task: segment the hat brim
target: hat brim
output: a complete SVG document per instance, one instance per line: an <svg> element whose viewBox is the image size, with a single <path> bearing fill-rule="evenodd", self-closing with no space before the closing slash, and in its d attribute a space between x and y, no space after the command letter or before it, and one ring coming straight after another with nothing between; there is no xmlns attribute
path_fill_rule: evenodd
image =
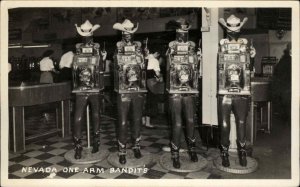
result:
<svg viewBox="0 0 300 187"><path fill-rule="evenodd" d="M138 23L136 27L131 30L127 30L123 27L125 26L120 23L116 23L113 25L113 29L129 33L131 34L136 32L138 28Z"/></svg>
<svg viewBox="0 0 300 187"><path fill-rule="evenodd" d="M232 32L239 32L240 30L246 22L247 22L248 18L244 18L242 22L241 22L239 26L228 26L224 19L225 18L220 18L219 21L220 24L228 30Z"/></svg>
<svg viewBox="0 0 300 187"><path fill-rule="evenodd" d="M101 27L99 26L101 25L97 24L93 26L89 32L85 32L81 30L81 28L76 25L75 24L78 33L82 36L86 36L84 37L88 36L92 36L93 32L99 28Z"/></svg>
<svg viewBox="0 0 300 187"><path fill-rule="evenodd" d="M187 26L189 27L183 29L182 27L177 28L176 30L180 32L185 32L191 29L192 25Z"/></svg>

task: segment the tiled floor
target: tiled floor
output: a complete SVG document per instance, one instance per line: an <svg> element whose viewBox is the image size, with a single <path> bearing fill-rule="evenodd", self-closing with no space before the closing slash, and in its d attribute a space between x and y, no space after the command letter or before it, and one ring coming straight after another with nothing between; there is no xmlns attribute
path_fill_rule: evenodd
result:
<svg viewBox="0 0 300 187"><path fill-rule="evenodd" d="M166 170L159 165L159 157L163 154L162 147L167 146L169 142L169 130L164 116L158 116L150 121L157 126L157 129L152 129L142 128L142 135L141 148L153 154L154 162L148 166L148 171L146 173L142 172L120 172L115 169L108 163L106 159L98 163L83 165L73 164L65 160L64 155L66 152L73 149L73 143L71 136L64 138L57 136L46 139L41 139L40 141L26 145L26 152L22 153L9 153L9 166L8 170L10 179L24 178L37 179L47 178L62 179L76 178L81 179L142 179L219 179L223 178L228 179L287 179L291 178L291 149L290 145L291 129L289 124L273 115L273 125L271 134L267 134L259 132L257 134L257 139L253 148L254 150L253 156L258 162L259 166L256 172L243 175L239 175L223 172L215 168L212 162L219 154L219 150L215 148L208 148L202 146L198 131L196 129L197 143L197 152L202 156L208 160L208 166L200 171L187 173L179 173ZM117 152L114 121L103 121L101 125L103 131L101 134L101 149L108 150L110 153ZM186 145L182 135L182 148L185 149ZM84 140L82 144L86 145L88 141ZM78 167L78 171L74 170Z"/></svg>
<svg viewBox="0 0 300 187"><path fill-rule="evenodd" d="M212 158L218 155L218 150L212 148L206 153L206 148L202 147L199 138L197 143L198 147L198 153L209 160L209 166L201 171L200 172L184 173L179 173L166 170L159 165L159 157L163 154L162 147L168 145L169 141L168 139L169 135L167 126L161 126L156 129L152 129L142 128L142 137L141 148L153 154L154 162L147 166L147 172L140 171L132 172L120 172L109 164L106 159L98 163L84 165L72 164L64 159L64 154L73 148L73 142L70 136L65 138L58 137L53 137L26 145L26 152L14 154L15 153L10 153L9 158L9 179L21 178L32 179L52 178L56 179L61 178L65 178L70 179L74 178L83 179L107 179L111 178L122 179L159 179L163 178L176 179L200 179L221 178L221 176L216 174L211 173L212 167ZM102 126L103 131L101 134L101 148L109 150L112 153L117 151L114 125L113 121L106 121ZM87 146L87 141L83 139L83 145ZM186 145L183 142L183 149Z"/></svg>

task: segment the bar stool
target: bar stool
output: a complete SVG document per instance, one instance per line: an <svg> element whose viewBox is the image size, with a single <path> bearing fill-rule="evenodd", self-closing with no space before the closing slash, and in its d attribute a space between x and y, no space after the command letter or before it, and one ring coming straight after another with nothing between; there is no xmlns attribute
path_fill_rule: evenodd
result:
<svg viewBox="0 0 300 187"><path fill-rule="evenodd" d="M259 109L260 111L260 117L259 122L260 120L260 125L263 125L263 121L264 117L263 107L267 105L267 128L263 130L266 133L271 133L272 123L272 110L271 91L271 81L267 79L257 79L255 82L255 80L251 82L252 96L252 105L254 106L253 117L253 137L254 141L256 139L257 125L257 113Z"/></svg>

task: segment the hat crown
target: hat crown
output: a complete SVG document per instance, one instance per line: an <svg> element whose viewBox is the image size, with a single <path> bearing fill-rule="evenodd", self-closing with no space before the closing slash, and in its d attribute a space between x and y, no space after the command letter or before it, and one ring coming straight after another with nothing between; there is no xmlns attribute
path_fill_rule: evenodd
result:
<svg viewBox="0 0 300 187"><path fill-rule="evenodd" d="M113 25L113 29L115 29L124 32L122 33L127 33L132 34L137 31L138 27L138 23L137 22L136 27L130 20L126 19L121 23L116 23Z"/></svg>
<svg viewBox="0 0 300 187"><path fill-rule="evenodd" d="M81 30L86 31L90 31L88 30L92 29L93 25L88 21L90 20L87 20L80 26Z"/></svg>
<svg viewBox="0 0 300 187"><path fill-rule="evenodd" d="M231 25L236 25L240 23L240 21L241 23L240 18L236 17L235 15L231 15L231 16L227 18L227 23Z"/></svg>
<svg viewBox="0 0 300 187"><path fill-rule="evenodd" d="M134 25L130 20L126 19L125 19L122 24L125 29L131 30L134 26Z"/></svg>
<svg viewBox="0 0 300 187"><path fill-rule="evenodd" d="M181 28L186 29L189 27L189 24L186 19L182 18L180 18L175 22L178 22L179 23Z"/></svg>

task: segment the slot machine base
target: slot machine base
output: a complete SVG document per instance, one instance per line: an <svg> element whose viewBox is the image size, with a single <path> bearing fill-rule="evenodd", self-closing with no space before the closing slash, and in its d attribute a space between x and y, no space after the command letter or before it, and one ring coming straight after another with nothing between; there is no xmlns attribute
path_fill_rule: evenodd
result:
<svg viewBox="0 0 300 187"><path fill-rule="evenodd" d="M119 157L118 152L111 153L107 159L108 163L114 167L121 168L133 168L146 167L152 163L154 162L152 154L144 150L141 150L142 157L138 159L134 157L133 151L130 149L128 149L127 152L126 158L127 162L124 164L120 164L119 161Z"/></svg>
<svg viewBox="0 0 300 187"><path fill-rule="evenodd" d="M198 162L192 162L187 152L186 152L181 153L180 151L179 156L181 167L178 169L173 167L173 162L171 157L171 153L164 153L160 158L160 165L165 169L170 170L168 171L183 172L194 172L199 171L206 167L208 163L207 159L198 154L197 153L198 158Z"/></svg>
<svg viewBox="0 0 300 187"><path fill-rule="evenodd" d="M67 152L66 153L64 156L66 160L74 164L90 164L100 162L105 159L106 159L109 154L109 151L105 150L101 150L101 146L99 151L95 153L91 153L92 149L92 147L88 148L84 147L82 151L82 158L80 159L75 159L74 156L75 152L73 149Z"/></svg>
<svg viewBox="0 0 300 187"><path fill-rule="evenodd" d="M173 90L168 90L166 91L170 94L199 94L199 91L193 90L187 91Z"/></svg>
<svg viewBox="0 0 300 187"><path fill-rule="evenodd" d="M98 93L103 90L96 89L82 90L78 90L80 89L76 90L73 90L72 93Z"/></svg>
<svg viewBox="0 0 300 187"><path fill-rule="evenodd" d="M242 167L239 163L239 159L237 155L229 154L230 167L224 167L222 164L222 160L220 156L213 161L213 162L217 169L230 173L239 174L246 174L250 173L255 172L258 167L258 163L254 158L247 156L247 165L246 167Z"/></svg>
<svg viewBox="0 0 300 187"><path fill-rule="evenodd" d="M132 91L124 90L114 90L119 94L126 94L139 93L147 93L147 90Z"/></svg>

